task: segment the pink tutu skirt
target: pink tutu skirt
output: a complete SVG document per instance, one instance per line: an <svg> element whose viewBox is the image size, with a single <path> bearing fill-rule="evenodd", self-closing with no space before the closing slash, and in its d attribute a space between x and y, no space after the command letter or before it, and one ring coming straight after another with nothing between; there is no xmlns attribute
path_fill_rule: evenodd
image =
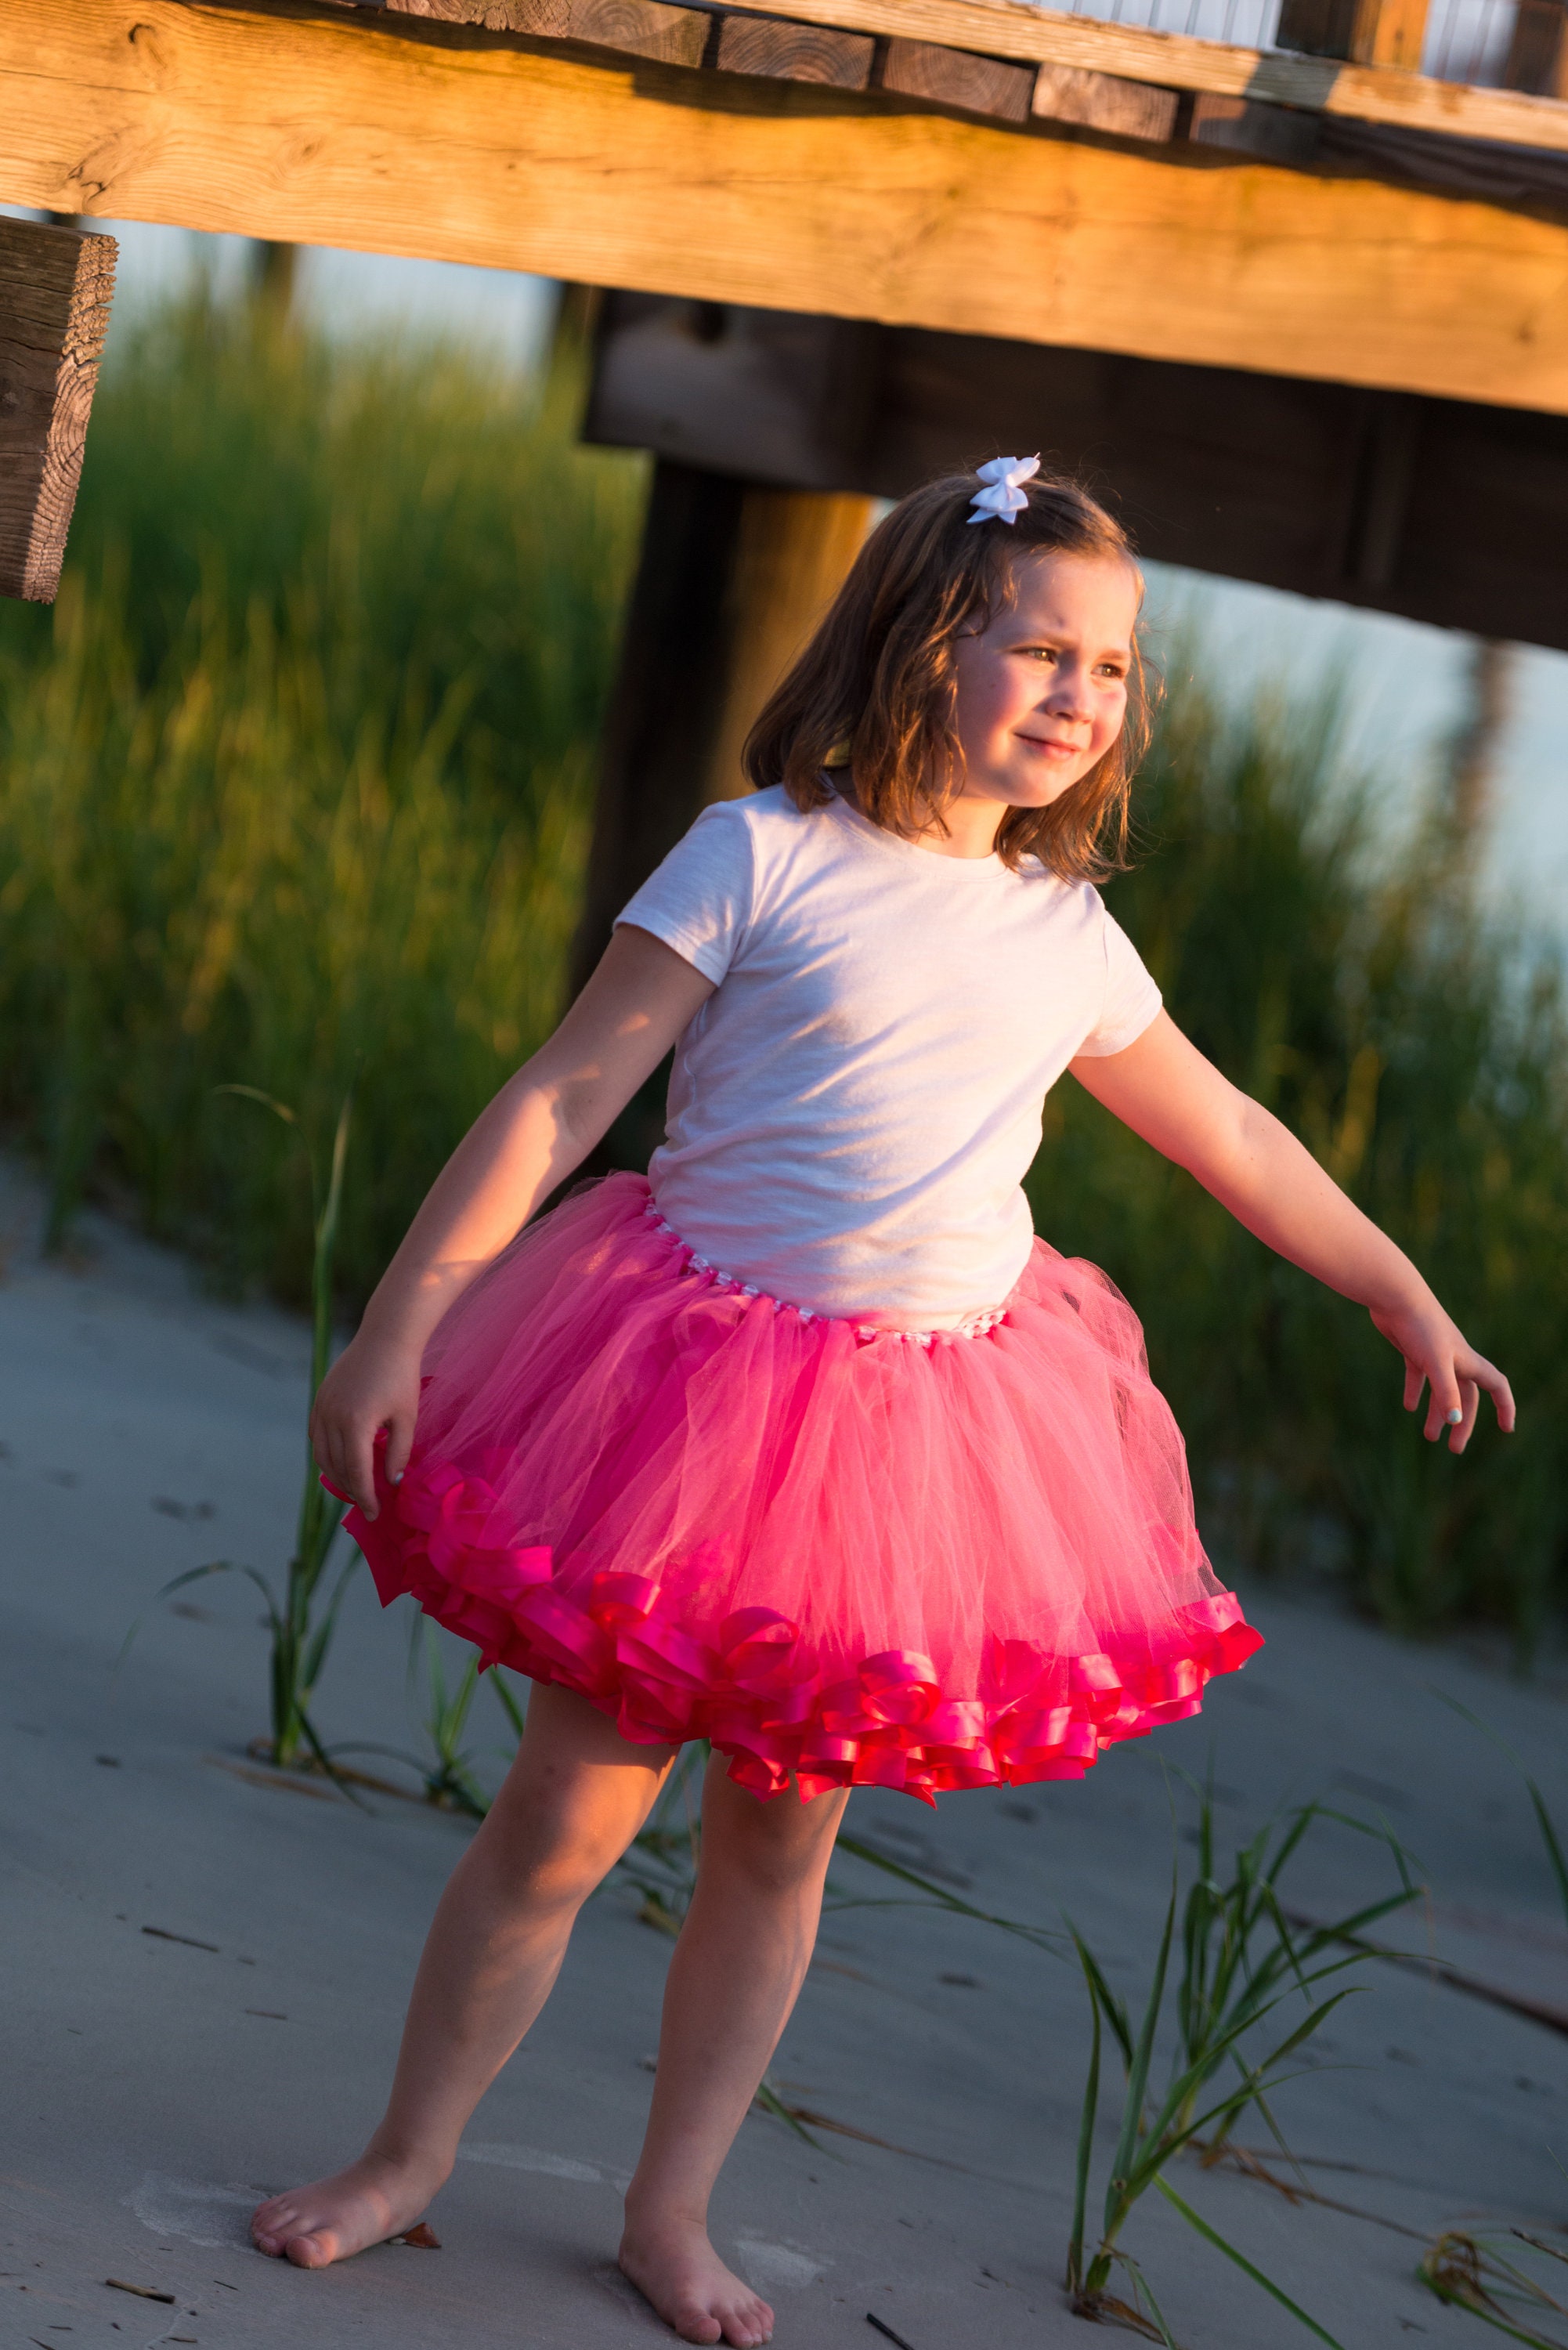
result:
<svg viewBox="0 0 1568 2350"><path fill-rule="evenodd" d="M1105 1746L1197 1711L1210 1675L1239 1667L1262 1643L1208 1565L1195 1529L1181 1435L1147 1372L1138 1321L1105 1275L1038 1243L1018 1287L976 1334L914 1337L798 1312L703 1266L658 1217L645 1180L621 1173L581 1191L523 1234L449 1313L429 1347L413 1457L396 1489L379 1480L379 1517L347 1516L385 1604L404 1593L494 1662L582 1693L638 1742L708 1739L731 1759L731 1775L761 1795L873 1783L931 1799L935 1791L1082 1776Z"/></svg>

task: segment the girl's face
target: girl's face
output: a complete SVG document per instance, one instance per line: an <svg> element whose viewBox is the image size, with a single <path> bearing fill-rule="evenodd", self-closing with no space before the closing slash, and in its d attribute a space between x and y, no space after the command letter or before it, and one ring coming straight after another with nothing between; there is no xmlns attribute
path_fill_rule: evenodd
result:
<svg viewBox="0 0 1568 2350"><path fill-rule="evenodd" d="M1023 807L1046 806L1080 780L1113 744L1124 723L1141 583L1130 564L1120 558L1045 554L1014 558L1012 599L983 630L961 637L956 645L956 727L963 764L955 798Z"/></svg>

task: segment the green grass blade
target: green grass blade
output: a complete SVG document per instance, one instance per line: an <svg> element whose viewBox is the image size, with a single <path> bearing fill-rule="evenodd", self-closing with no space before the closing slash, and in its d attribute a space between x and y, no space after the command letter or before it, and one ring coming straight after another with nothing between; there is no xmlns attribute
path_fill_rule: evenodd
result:
<svg viewBox="0 0 1568 2350"><path fill-rule="evenodd" d="M319 1765L340 1790L357 1807L368 1812L370 1807L335 1764L317 1734L313 1722L304 1707L297 1707L296 1716L305 1739Z"/></svg>
<svg viewBox="0 0 1568 2350"><path fill-rule="evenodd" d="M362 1563L362 1555L356 1548L341 1571L329 1603L306 1648L301 1676L302 1691L306 1696L314 1690L334 1637L340 1608L348 1585Z"/></svg>
<svg viewBox="0 0 1568 2350"><path fill-rule="evenodd" d="M1092 2014L1092 2037L1090 2061L1081 2110L1075 2173L1075 2199L1066 2281L1068 2290L1075 2293L1083 2289L1083 2260L1088 2181L1092 2161L1094 2127L1097 2115L1102 2045L1101 2005L1095 1983L1095 1971L1087 1962L1087 1953L1075 1933L1088 1985Z"/></svg>
<svg viewBox="0 0 1568 2350"><path fill-rule="evenodd" d="M1568 1919L1568 1866L1554 1825L1541 1792L1534 1780L1527 1777L1525 1782L1554 1878L1565 1919Z"/></svg>
<svg viewBox="0 0 1568 2350"><path fill-rule="evenodd" d="M1442 2305L1459 2308L1510 2338L1527 2346L1527 2350L1565 2350L1563 2342L1515 2324L1500 2312L1486 2307L1469 2292L1442 2285L1429 2274L1423 2262L1417 2264L1416 2274Z"/></svg>
<svg viewBox="0 0 1568 2350"><path fill-rule="evenodd" d="M525 1715L514 1694L504 1679L503 1668L496 1666L492 1669L486 1677L488 1684L501 1704L520 1742L525 1729Z"/></svg>
<svg viewBox="0 0 1568 2350"><path fill-rule="evenodd" d="M283 1618L270 1584L257 1569L246 1564L221 1561L208 1564L181 1574L160 1588L155 1598L161 1600L183 1586L210 1575L229 1573L237 1574L251 1581L264 1597L269 1618L269 1627L275 1638L279 1637L285 1628Z"/></svg>
<svg viewBox="0 0 1568 2350"><path fill-rule="evenodd" d="M887 1856L857 1837L840 1834L835 1850L864 1861L899 1880L914 1886L942 1907L1030 1941L1044 1950L1064 1939L1049 1929L1033 1927L980 1909L925 1875ZM861 1906L846 1900L840 1907Z"/></svg>
<svg viewBox="0 0 1568 2350"><path fill-rule="evenodd" d="M1179 2350L1168 2324L1140 2265L1125 2252L1118 2252L1116 2256L1120 2264L1133 2279L1136 2304L1142 2315L1142 2303L1147 2301L1148 2313L1158 2333L1165 2350Z"/></svg>
<svg viewBox="0 0 1568 2350"><path fill-rule="evenodd" d="M784 2103L771 2085L764 2079L756 2091L755 2102L782 2122L816 2152L826 2152L817 2138Z"/></svg>
<svg viewBox="0 0 1568 2350"><path fill-rule="evenodd" d="M1194 2210L1162 2176L1154 2179L1156 2188L1198 2233L1226 2256L1331 2350L1345 2350L1343 2345Z"/></svg>
<svg viewBox="0 0 1568 2350"><path fill-rule="evenodd" d="M1068 1918L1066 1923L1092 1991L1097 1998L1100 2007L1118 2043L1126 2067L1130 2070L1134 2056L1133 2038L1125 2005L1110 1989L1097 1960Z"/></svg>
<svg viewBox="0 0 1568 2350"><path fill-rule="evenodd" d="M353 1111L354 1086L350 1084L341 1103L334 1134L326 1193L317 1219L312 1272L313 1341L311 1397L313 1400L327 1367L330 1350L334 1273L348 1140Z"/></svg>
<svg viewBox="0 0 1568 2350"><path fill-rule="evenodd" d="M1174 1880L1152 1981L1127 2082L1121 2128L1107 2185L1106 2233L1108 2238L1114 2231L1113 2213L1126 2191L1126 2181L1134 2166L1133 2159L1143 2114L1148 2071L1163 2000L1177 1908L1177 1890Z"/></svg>
<svg viewBox="0 0 1568 2350"><path fill-rule="evenodd" d="M1530 1795L1564 1914L1568 1919L1568 1866L1556 1828L1539 1788L1515 1750L1490 1723L1447 1692L1428 1684L1432 1695L1475 1728L1502 1752L1521 1777Z"/></svg>
<svg viewBox="0 0 1568 2350"><path fill-rule="evenodd" d="M254 1100L265 1107L281 1120L297 1132L298 1121L294 1110L273 1096L254 1087L238 1083L222 1083L212 1088L215 1094L231 1095Z"/></svg>

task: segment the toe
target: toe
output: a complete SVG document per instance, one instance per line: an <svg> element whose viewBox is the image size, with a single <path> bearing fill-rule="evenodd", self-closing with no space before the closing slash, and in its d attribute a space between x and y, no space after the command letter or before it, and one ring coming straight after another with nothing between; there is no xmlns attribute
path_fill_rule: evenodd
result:
<svg viewBox="0 0 1568 2350"><path fill-rule="evenodd" d="M711 2312L691 2305L677 2312L673 2320L673 2329L682 2340L691 2344L706 2345L717 2345L723 2340L723 2328Z"/></svg>
<svg viewBox="0 0 1568 2350"><path fill-rule="evenodd" d="M329 2265L333 2255L323 2236L310 2231L291 2236L284 2247L287 2259L294 2264L308 2270Z"/></svg>

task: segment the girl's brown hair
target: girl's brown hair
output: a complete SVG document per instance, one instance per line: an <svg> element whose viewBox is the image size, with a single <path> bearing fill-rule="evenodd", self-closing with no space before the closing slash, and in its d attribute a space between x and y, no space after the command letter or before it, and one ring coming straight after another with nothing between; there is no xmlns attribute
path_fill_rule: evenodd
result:
<svg viewBox="0 0 1568 2350"><path fill-rule="evenodd" d="M870 534L822 624L758 717L743 749L744 772L758 789L782 785L802 810L827 806L836 795L830 771L853 764L855 804L871 822L908 838L940 824L961 763L955 723L955 639L986 626L1012 598L1015 558L1031 553L1120 558L1137 570L1132 543L1121 526L1079 484L1044 473L1022 485L1028 503L1010 525L994 518L974 525L969 518L977 477L971 473L939 478L902 499ZM1096 879L1125 865L1131 777L1148 740L1151 691L1135 641L1126 724L1115 743L1089 772L1047 807L1010 807L997 836L997 850L1010 867L1030 854L1064 879Z"/></svg>

